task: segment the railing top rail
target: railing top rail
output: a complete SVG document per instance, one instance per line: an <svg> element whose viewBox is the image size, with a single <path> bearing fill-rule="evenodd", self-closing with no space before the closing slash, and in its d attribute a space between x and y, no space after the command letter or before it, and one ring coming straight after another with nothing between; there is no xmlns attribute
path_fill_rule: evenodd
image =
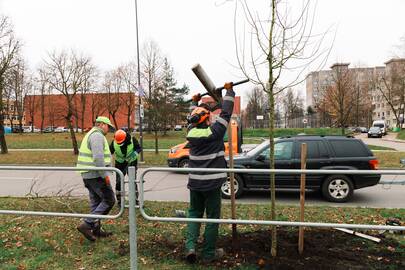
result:
<svg viewBox="0 0 405 270"><path fill-rule="evenodd" d="M76 167L60 167L38 166L0 166L0 170L24 170L28 171L32 170L39 171L112 171L117 173L119 181L121 182L122 191L125 195L124 174L118 169L114 167ZM119 217L123 214L125 206L125 196L121 196L120 207L120 211L115 215L95 215L89 214L69 213L55 212L33 211L5 210L0 210L0 214L24 215L47 216L62 217L85 218L110 219L115 219Z"/></svg>

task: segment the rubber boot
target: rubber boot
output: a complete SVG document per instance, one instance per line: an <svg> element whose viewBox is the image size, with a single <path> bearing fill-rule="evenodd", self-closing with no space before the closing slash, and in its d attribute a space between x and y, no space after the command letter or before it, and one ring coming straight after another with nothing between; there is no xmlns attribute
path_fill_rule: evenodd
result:
<svg viewBox="0 0 405 270"><path fill-rule="evenodd" d="M78 226L77 227L78 231L83 234L85 238L92 242L96 241L96 238L92 231L92 229L90 225L85 222L84 222Z"/></svg>

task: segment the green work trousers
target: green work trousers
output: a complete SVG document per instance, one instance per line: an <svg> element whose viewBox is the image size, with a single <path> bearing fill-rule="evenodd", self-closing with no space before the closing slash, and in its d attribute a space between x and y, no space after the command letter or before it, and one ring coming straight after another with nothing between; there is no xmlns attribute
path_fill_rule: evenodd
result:
<svg viewBox="0 0 405 270"><path fill-rule="evenodd" d="M221 193L220 188L203 192L190 190L190 206L188 212L188 218L202 218L205 212L208 219L219 219L221 211ZM216 243L218 235L218 231L219 223L207 223L205 228L204 237L204 241L202 253L202 257L207 259L212 258L215 256ZM186 240L186 250L194 249L199 236L201 223L189 222L187 227Z"/></svg>

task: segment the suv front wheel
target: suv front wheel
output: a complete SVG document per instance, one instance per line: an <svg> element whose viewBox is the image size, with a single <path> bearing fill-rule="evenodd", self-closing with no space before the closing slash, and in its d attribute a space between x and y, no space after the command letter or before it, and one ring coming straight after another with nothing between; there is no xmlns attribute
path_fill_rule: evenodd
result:
<svg viewBox="0 0 405 270"><path fill-rule="evenodd" d="M351 198L353 194L354 188L353 184L349 177L342 175L331 175L325 179L322 185L322 193L323 197L327 199L328 201L341 203L346 202Z"/></svg>
<svg viewBox="0 0 405 270"><path fill-rule="evenodd" d="M234 184L235 198L239 198L243 191L243 183L242 179L239 175L235 174L234 177ZM221 194L222 198L226 199L230 199L231 197L231 189L229 175L227 179L222 185L221 188Z"/></svg>

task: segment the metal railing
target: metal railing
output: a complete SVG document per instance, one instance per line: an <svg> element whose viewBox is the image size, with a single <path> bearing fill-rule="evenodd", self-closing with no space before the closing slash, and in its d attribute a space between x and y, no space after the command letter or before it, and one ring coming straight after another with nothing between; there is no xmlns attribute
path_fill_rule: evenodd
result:
<svg viewBox="0 0 405 270"><path fill-rule="evenodd" d="M226 219L190 218L159 217L147 215L144 208L144 177L147 173L155 171L174 172L199 172L203 169L191 168L159 168L155 167L144 170L140 175L138 182L136 179L135 167L128 167L129 197L129 222L130 264L131 269L137 269L137 238L136 215L136 196L135 189L136 183L139 183L139 209L143 218L150 221L171 222L181 222L185 223L192 222L206 223L239 224L274 225L285 226L319 227L338 228L343 228L375 230L394 230L405 231L405 226L374 225L370 224L355 224L333 223L282 221L256 220ZM351 175L374 174L379 175L383 174L390 175L405 175L405 170L381 170L377 171L373 170L311 170L253 169L226 169L222 168L216 169L208 169L206 168L202 171L215 173L219 172L252 173L269 174L273 172L279 174L344 174ZM125 206L125 196L121 196L120 209L119 213L115 215L100 215L69 213L5 210L0 210L0 214L30 215L87 218L114 219L119 217L123 214ZM80 171L84 170L95 171L111 171L116 172L121 183L122 190L122 194L125 194L125 185L124 176L120 170L111 167L101 168L52 167L8 166L0 166L0 170L17 170L54 171ZM381 184L386 184L401 183L405 181L389 181Z"/></svg>
<svg viewBox="0 0 405 270"><path fill-rule="evenodd" d="M54 212L32 211L8 210L0 210L0 214L23 215L49 216L62 217L85 218L108 219L115 219L119 217L123 214L124 210L125 202L125 196L121 196L120 207L120 211L115 215L98 215L90 214L70 213ZM0 166L0 171L9 170L13 170L36 171L109 171L116 172L119 178L117 181L119 180L121 184L123 194L125 194L124 176L121 171L113 167L98 168L90 167L89 168L83 167L79 168L75 167L48 167L26 166Z"/></svg>
<svg viewBox="0 0 405 270"><path fill-rule="evenodd" d="M140 186L139 193L140 197L139 202L140 206L139 211L144 218L151 221L176 222L205 222L214 223L237 224L271 225L290 226L320 227L341 228L381 230L405 230L405 226L394 226L382 225L360 224L330 223L308 222L278 221L258 220L223 219L191 218L159 217L153 217L146 214L144 207L144 176L148 173L153 171L178 172L200 172L203 170L196 168L163 168L153 167L145 170L140 174L139 180ZM396 175L400 174L405 175L405 170L309 170L291 169L293 170L279 169L209 169L206 168L202 171L207 172L216 173L220 172L249 173L269 174L273 172L279 174L334 174L357 175L371 175L369 174L379 175L383 174L390 175Z"/></svg>

